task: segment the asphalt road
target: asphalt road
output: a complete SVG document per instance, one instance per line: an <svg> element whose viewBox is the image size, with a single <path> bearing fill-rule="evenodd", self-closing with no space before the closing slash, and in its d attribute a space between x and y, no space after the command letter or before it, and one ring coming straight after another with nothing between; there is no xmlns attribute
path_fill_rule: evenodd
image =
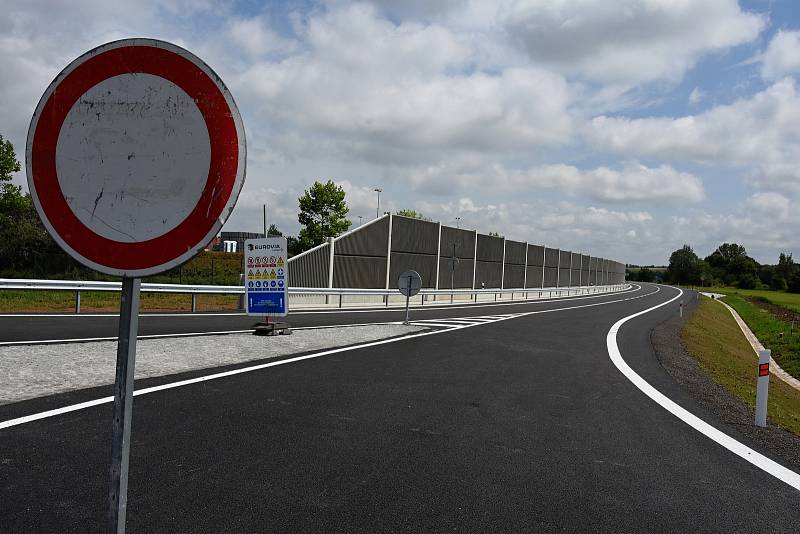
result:
<svg viewBox="0 0 800 534"><path fill-rule="evenodd" d="M616 320L675 297L677 290L646 285L631 295L515 306L514 312L544 311L507 320L328 355L135 397L128 518L128 532L499 532L795 532L800 521L799 491L750 464L683 423L644 395L610 362L605 337ZM88 532L102 530L109 458L111 405L107 404L0 430L0 530L10 532ZM677 311L677 301L625 323L618 337L622 356L637 373L683 407L755 449L737 430L700 409L671 379L652 356L649 329ZM100 388L0 407L0 421L108 393Z"/></svg>

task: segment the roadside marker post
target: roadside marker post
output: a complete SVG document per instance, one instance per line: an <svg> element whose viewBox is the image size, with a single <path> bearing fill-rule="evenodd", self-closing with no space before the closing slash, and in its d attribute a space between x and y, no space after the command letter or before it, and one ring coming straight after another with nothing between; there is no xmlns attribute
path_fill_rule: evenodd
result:
<svg viewBox="0 0 800 534"><path fill-rule="evenodd" d="M246 141L242 120L230 92L210 67L189 51L164 41L136 38L105 43L73 60L47 87L34 112L27 136L26 169L31 197L42 223L62 249L81 264L100 272L122 278L107 518L107 532L124 533L125 527L136 345L141 278L177 268L200 252L219 232L235 205L245 179ZM76 313L80 305L79 291L76 297Z"/></svg>
<svg viewBox="0 0 800 534"><path fill-rule="evenodd" d="M755 426L766 427L768 393L771 353L771 349L767 349L759 351L758 366L755 419Z"/></svg>

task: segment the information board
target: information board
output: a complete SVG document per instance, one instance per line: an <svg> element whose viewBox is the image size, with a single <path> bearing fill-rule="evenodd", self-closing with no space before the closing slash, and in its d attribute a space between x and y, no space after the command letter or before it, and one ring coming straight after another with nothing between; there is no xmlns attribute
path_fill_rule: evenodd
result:
<svg viewBox="0 0 800 534"><path fill-rule="evenodd" d="M246 296L246 309L248 315L269 316L286 316L288 312L288 267L287 240L284 236L245 240L244 265Z"/></svg>

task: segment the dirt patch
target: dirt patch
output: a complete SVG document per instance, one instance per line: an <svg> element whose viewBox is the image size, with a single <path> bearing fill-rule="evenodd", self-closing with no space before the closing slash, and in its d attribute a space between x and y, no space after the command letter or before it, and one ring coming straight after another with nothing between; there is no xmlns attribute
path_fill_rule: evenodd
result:
<svg viewBox="0 0 800 534"><path fill-rule="evenodd" d="M755 297L745 297L745 300L768 312L778 319L787 323L790 324L794 323L794 328L800 328L800 313L765 301Z"/></svg>
<svg viewBox="0 0 800 534"><path fill-rule="evenodd" d="M796 470L800 469L800 437L793 434L769 422L765 429L753 425L754 411L742 401L730 393L708 376L681 343L681 331L686 321L691 317L697 306L696 300L692 294L686 300L683 318L675 316L655 327L651 332L651 342L657 357L663 368L683 387L687 390L703 409L710 412L780 460L788 467Z"/></svg>

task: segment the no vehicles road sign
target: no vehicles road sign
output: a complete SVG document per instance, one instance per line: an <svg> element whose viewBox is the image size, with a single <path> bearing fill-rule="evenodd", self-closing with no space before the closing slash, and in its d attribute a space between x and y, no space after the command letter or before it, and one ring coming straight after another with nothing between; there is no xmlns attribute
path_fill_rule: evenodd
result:
<svg viewBox="0 0 800 534"><path fill-rule="evenodd" d="M272 316L286 316L288 312L288 287L289 283L288 270L287 239L283 237L275 237L246 240L244 255L246 298L246 306L248 315Z"/></svg>
<svg viewBox="0 0 800 534"><path fill-rule="evenodd" d="M42 222L59 245L77 261L97 271L122 277L118 345L114 395L110 478L107 517L108 531L124 533L127 504L127 489L140 283L140 277L167 271L192 258L216 235L234 207L244 181L246 155L245 132L236 105L224 84L206 64L189 52L170 43L147 39L128 39L102 45L71 62L47 88L34 113L27 136L26 163L30 193Z"/></svg>
<svg viewBox="0 0 800 534"><path fill-rule="evenodd" d="M36 109L28 132L26 160L30 192L43 223L60 246L79 262L103 273L125 277L140 277L166 271L187 261L213 239L232 210L245 179L246 143L242 121L232 96L217 75L204 62L186 50L166 42L148 39L127 39L106 44L84 54L66 67L47 88Z"/></svg>

